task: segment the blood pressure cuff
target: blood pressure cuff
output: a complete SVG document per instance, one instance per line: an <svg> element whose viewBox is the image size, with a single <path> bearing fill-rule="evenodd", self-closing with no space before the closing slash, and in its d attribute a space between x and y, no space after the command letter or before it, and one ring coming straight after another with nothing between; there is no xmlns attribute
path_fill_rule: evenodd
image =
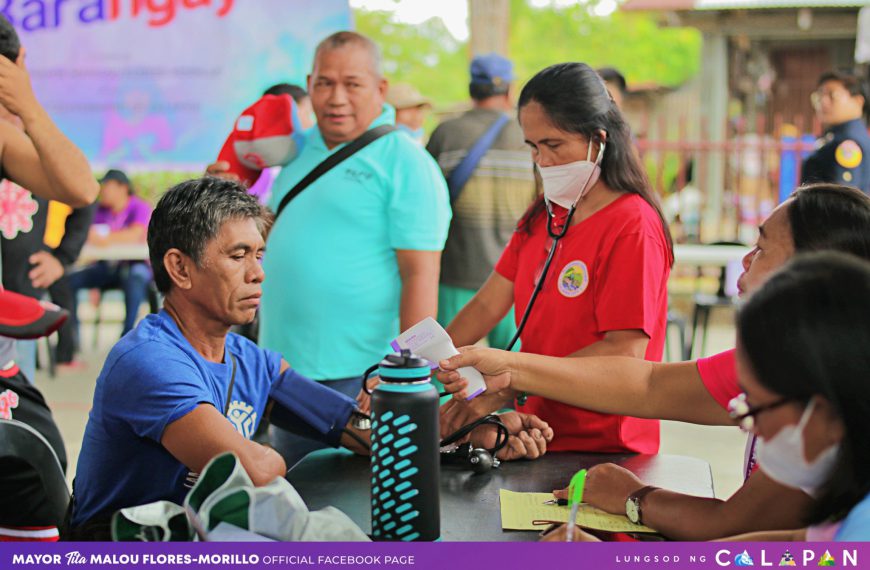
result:
<svg viewBox="0 0 870 570"><path fill-rule="evenodd" d="M270 417L271 424L299 435L319 441L338 448L342 433L357 405L355 400L308 378L288 367L272 385L269 397L275 402Z"/></svg>

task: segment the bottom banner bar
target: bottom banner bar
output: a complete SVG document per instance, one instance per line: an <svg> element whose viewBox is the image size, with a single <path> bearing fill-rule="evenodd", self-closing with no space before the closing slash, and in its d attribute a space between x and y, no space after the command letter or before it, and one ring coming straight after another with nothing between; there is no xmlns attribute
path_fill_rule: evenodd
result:
<svg viewBox="0 0 870 570"><path fill-rule="evenodd" d="M153 543L0 543L0 568L53 569L71 567L82 569L220 568L224 569L289 568L321 569L328 568L344 568L438 570L479 570L511 568L553 570L565 568L623 569L646 568L701 569L757 566L870 568L870 543L687 543L665 542L632 543L511 543Z"/></svg>

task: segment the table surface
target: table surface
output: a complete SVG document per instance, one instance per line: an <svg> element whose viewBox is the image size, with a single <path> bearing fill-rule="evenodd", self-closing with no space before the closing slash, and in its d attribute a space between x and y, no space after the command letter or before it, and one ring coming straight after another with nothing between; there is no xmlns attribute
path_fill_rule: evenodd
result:
<svg viewBox="0 0 870 570"><path fill-rule="evenodd" d="M725 265L733 261L739 261L751 249L744 246L716 246L697 244L675 244L674 249L676 262L689 265ZM85 245L80 256L82 261L108 260L143 260L148 259L148 249L146 244L118 244L100 247Z"/></svg>
<svg viewBox="0 0 870 570"><path fill-rule="evenodd" d="M616 455L564 452L547 454L538 460L502 463L500 468L479 475L455 465L444 465L441 469L441 538L446 541L536 541L539 533L528 531L502 531L498 489L526 492L547 492L566 486L570 478L577 470L606 462L616 463L634 472L645 482L673 490L700 496L714 497L710 466L700 459L671 455ZM368 458L353 455L346 451L326 450L311 455L289 472L287 478L296 488L311 509L316 510L331 505L343 511L366 532L370 534L370 471Z"/></svg>
<svg viewBox="0 0 870 570"><path fill-rule="evenodd" d="M723 266L736 261L740 261L751 249L745 246L725 246L694 244L674 244L674 256L677 263L689 265L714 265Z"/></svg>
<svg viewBox="0 0 870 570"><path fill-rule="evenodd" d="M79 264L97 261L108 261L145 260L149 259L149 252L147 244L143 243L137 244L116 244L105 246L95 246L87 244L83 247L78 262Z"/></svg>

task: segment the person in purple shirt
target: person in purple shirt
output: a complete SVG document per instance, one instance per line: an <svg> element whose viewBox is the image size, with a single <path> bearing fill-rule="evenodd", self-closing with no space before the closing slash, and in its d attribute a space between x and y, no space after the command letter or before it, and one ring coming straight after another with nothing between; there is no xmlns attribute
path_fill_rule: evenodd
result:
<svg viewBox="0 0 870 570"><path fill-rule="evenodd" d="M144 243L152 209L151 205L134 194L133 187L127 175L120 170L110 169L100 180L99 204L87 240L88 245L101 246L135 243ZM123 261L119 262L99 261L80 270L70 276L70 285L75 300L80 289L105 288L119 288L124 292L126 313L122 336L133 328L141 304L145 299L152 274L149 265L143 261ZM77 324L77 309L75 301L71 313Z"/></svg>

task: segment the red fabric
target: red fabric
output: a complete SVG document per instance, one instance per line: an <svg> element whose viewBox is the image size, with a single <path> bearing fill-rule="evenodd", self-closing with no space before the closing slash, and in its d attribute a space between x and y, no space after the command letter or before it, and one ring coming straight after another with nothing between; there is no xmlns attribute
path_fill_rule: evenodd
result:
<svg viewBox="0 0 870 570"><path fill-rule="evenodd" d="M722 353L697 360L697 368L705 387L718 404L727 410L729 401L741 393L736 372L735 348Z"/></svg>
<svg viewBox="0 0 870 570"><path fill-rule="evenodd" d="M25 326L37 320L43 316L45 312L44 307L36 300L26 296L7 290L2 290L0 293L0 323L9 326Z"/></svg>
<svg viewBox="0 0 870 570"><path fill-rule="evenodd" d="M4 370L0 370L0 377L5 378L10 378L18 374L20 370L16 364L12 364L14 365L8 369ZM4 363L0 363L1 366Z"/></svg>
<svg viewBox="0 0 870 570"><path fill-rule="evenodd" d="M277 152L278 156L273 155L277 147L284 151L298 125L294 125L293 116L295 104L290 95L268 95L263 97L244 111L235 122L233 130L225 142L218 156L218 161L227 161L230 165L230 172L237 175L248 188L255 183L264 168L283 165L289 158L286 152Z"/></svg>
<svg viewBox="0 0 870 570"><path fill-rule="evenodd" d="M665 336L667 304L667 282L670 270L670 257L659 216L639 195L629 194L621 197L589 218L572 227L560 242L549 272L522 335L522 351L553 356L565 356L601 340L607 331L641 329L650 337L645 359L661 360ZM556 435L548 448L555 451L620 452L657 453L659 445L659 421L596 413L531 395L519 411L537 414L551 425ZM542 269L551 240L546 232L546 216L540 216L533 226L531 235L516 231L495 268L498 273L513 282L516 319L520 320Z"/></svg>
<svg viewBox="0 0 870 570"><path fill-rule="evenodd" d="M53 526L42 526L34 527L0 527L0 542L59 542L59 533L57 527Z"/></svg>

